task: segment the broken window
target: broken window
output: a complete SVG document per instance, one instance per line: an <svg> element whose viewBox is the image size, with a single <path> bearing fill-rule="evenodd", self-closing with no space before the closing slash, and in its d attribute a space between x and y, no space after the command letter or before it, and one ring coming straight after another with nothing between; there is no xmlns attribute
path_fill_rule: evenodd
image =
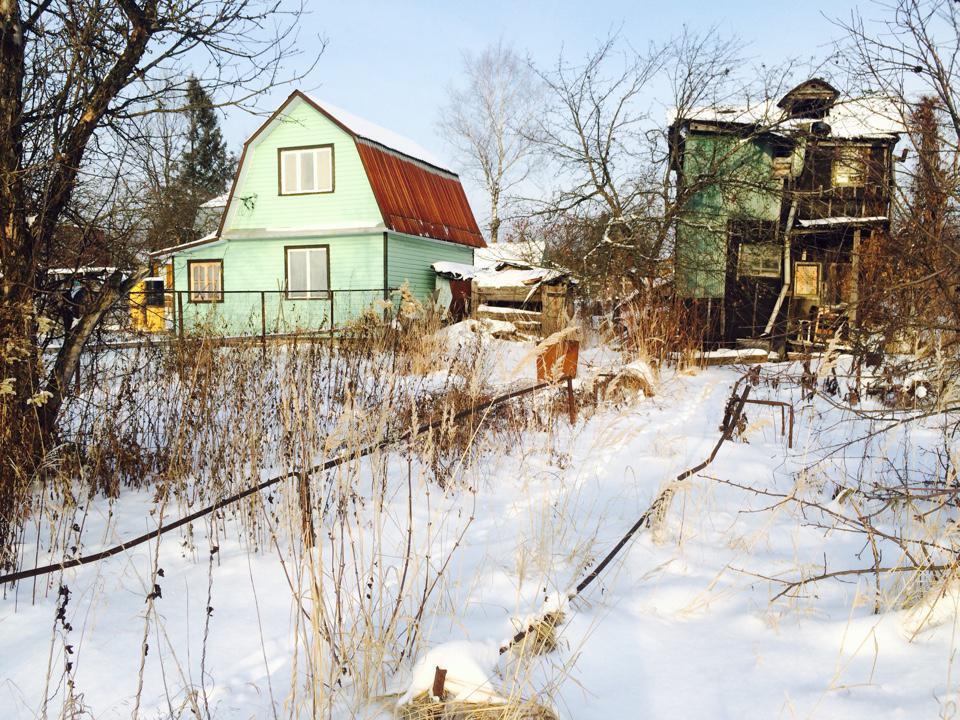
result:
<svg viewBox="0 0 960 720"><path fill-rule="evenodd" d="M819 263L809 262L796 262L794 265L794 295L798 297L811 298L819 298L820 292L820 281L821 267Z"/></svg>
<svg viewBox="0 0 960 720"><path fill-rule="evenodd" d="M833 187L860 187L865 184L866 176L866 165L864 151L862 147L838 147L833 164Z"/></svg>
<svg viewBox="0 0 960 720"><path fill-rule="evenodd" d="M778 245L773 243L761 243L757 244L741 244L739 248L738 277L764 277L779 278L781 273L782 248Z"/></svg>
<svg viewBox="0 0 960 720"><path fill-rule="evenodd" d="M780 277L781 269L782 247L776 240L777 233L775 222L751 218L734 218L728 221L728 235L731 254L731 271L735 262L737 277Z"/></svg>

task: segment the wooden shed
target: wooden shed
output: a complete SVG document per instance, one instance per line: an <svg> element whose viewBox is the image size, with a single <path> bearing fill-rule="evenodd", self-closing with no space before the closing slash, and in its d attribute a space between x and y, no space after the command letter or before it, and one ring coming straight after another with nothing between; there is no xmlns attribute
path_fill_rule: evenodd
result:
<svg viewBox="0 0 960 720"><path fill-rule="evenodd" d="M503 320L513 323L520 332L533 335L546 336L567 326L573 314L572 288L578 283L567 271L541 267L517 261L501 262L492 268L482 268L456 263L436 263L432 266L438 277L438 294L444 307L449 306L452 316L457 306L459 291L465 281L470 281L469 314L475 317ZM446 292L442 289L445 285L450 289Z"/></svg>

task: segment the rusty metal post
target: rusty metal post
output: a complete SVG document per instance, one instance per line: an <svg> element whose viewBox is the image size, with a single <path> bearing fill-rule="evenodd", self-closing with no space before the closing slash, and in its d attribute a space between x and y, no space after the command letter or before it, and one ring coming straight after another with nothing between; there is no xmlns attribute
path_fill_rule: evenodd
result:
<svg viewBox="0 0 960 720"><path fill-rule="evenodd" d="M432 696L439 699L443 699L445 687L445 679L447 674L447 670L436 665L432 689Z"/></svg>
<svg viewBox="0 0 960 720"><path fill-rule="evenodd" d="M781 414L781 436L787 435L788 440L788 448L792 450L793 446L794 418L794 409L792 404L784 401L757 399L750 399L743 402L751 404L775 407L779 407ZM784 411L785 409L789 417L789 433L787 423L784 417Z"/></svg>
<svg viewBox="0 0 960 720"><path fill-rule="evenodd" d="M789 450L793 448L794 424L794 409L791 403L788 407L789 423L788 446Z"/></svg>
<svg viewBox="0 0 960 720"><path fill-rule="evenodd" d="M266 327L265 310L266 312L265 303L265 291L260 291L261 327L261 346L264 357L266 353Z"/></svg>
<svg viewBox="0 0 960 720"><path fill-rule="evenodd" d="M576 424L577 415L571 377L566 378L568 409L569 419L571 426Z"/></svg>
<svg viewBox="0 0 960 720"><path fill-rule="evenodd" d="M182 342L184 338L184 322L183 313L182 290L177 290L177 312L179 327L179 338Z"/></svg>

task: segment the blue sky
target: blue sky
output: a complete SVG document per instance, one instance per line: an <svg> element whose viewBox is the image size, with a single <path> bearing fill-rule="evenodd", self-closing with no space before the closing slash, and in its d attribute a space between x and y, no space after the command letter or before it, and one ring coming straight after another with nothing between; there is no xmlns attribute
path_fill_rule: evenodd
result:
<svg viewBox="0 0 960 720"><path fill-rule="evenodd" d="M572 59L582 56L613 29L620 28L622 37L640 48L650 41L663 41L678 32L683 24L702 31L716 25L722 34L737 35L749 45L748 55L775 64L794 56L802 61L826 55L839 32L829 18L848 16L857 3L838 0L817 3L779 0L727 2L688 0L590 2L508 2L499 0L465 3L452 1L392 2L357 0L353 2L322 3L310 0L309 13L302 21L300 43L305 49L316 45L318 35L326 37L329 43L315 70L299 86L341 107L409 137L442 157L450 155L434 126L449 83L459 81L463 51L477 51L501 37L541 65L555 61L561 49ZM234 111L225 120L225 134L232 149L238 150L244 139L257 127L262 118ZM291 90L287 87L259 100L262 112L270 113ZM878 14L868 4L863 10L865 16Z"/></svg>

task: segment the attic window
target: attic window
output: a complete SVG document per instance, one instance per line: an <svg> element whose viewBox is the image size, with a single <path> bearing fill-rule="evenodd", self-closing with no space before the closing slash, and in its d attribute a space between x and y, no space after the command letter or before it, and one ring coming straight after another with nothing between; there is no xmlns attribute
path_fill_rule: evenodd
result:
<svg viewBox="0 0 960 720"><path fill-rule="evenodd" d="M839 92L824 80L813 78L802 83L790 91L778 102L778 106L784 110L788 118L809 119L824 119L839 96Z"/></svg>
<svg viewBox="0 0 960 720"><path fill-rule="evenodd" d="M334 170L333 145L328 145L292 148L280 148L279 153L279 195L322 193L334 192Z"/></svg>

